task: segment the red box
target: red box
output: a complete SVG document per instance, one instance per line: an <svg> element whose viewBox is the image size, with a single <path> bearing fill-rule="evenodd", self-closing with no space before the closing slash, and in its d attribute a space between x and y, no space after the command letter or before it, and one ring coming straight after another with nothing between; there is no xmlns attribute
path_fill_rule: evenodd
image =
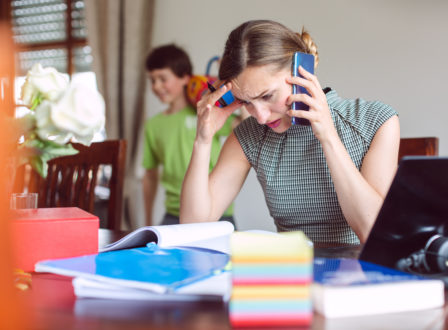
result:
<svg viewBox="0 0 448 330"><path fill-rule="evenodd" d="M89 254L93 254L98 253L98 241L99 221L98 217L79 208L75 207L66 207L62 208L47 208L11 210L12 214L12 228L13 248L15 256L15 267L27 271L34 271L34 267L35 263L42 260L72 257Z"/></svg>

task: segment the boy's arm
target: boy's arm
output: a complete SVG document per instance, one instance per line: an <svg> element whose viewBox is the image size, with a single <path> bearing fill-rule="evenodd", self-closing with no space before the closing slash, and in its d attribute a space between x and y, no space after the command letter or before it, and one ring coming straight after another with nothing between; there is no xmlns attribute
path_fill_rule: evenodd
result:
<svg viewBox="0 0 448 330"><path fill-rule="evenodd" d="M153 225L153 221L152 216L154 203L157 191L159 177L158 179L158 168L154 168L152 169L147 169L144 176L143 181L144 202L145 206L146 223L147 227Z"/></svg>

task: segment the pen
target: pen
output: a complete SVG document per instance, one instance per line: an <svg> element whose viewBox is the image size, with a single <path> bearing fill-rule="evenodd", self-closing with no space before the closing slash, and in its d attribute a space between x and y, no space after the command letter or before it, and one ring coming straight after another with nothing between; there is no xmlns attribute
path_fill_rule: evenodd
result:
<svg viewBox="0 0 448 330"><path fill-rule="evenodd" d="M211 92L215 92L216 90L216 89L208 80L207 83L208 88ZM221 96L218 101L221 106L223 107L227 106L227 104L222 98Z"/></svg>

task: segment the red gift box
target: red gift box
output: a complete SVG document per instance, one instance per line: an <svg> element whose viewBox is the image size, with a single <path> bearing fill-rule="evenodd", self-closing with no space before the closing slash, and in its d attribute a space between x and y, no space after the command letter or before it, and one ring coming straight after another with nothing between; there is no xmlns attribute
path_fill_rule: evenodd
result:
<svg viewBox="0 0 448 330"><path fill-rule="evenodd" d="M15 267L27 271L34 271L34 267L35 263L42 260L72 257L98 253L98 239L99 221L98 217L79 208L75 207L65 207L61 208L47 208L11 210L12 214L12 230L13 246L15 257Z"/></svg>

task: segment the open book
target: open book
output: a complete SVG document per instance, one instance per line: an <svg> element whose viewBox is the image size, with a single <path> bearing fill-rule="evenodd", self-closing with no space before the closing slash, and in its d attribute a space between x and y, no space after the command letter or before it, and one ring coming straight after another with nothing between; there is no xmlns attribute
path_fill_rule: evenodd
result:
<svg viewBox="0 0 448 330"><path fill-rule="evenodd" d="M230 234L235 230L233 224L227 221L219 221L217 222L183 224L163 226L148 226L142 227L132 232L121 239L102 248L98 252L104 252L144 246L150 242L154 242L160 247L180 246L185 247L200 247L220 251L228 254L230 250L229 243Z"/></svg>
<svg viewBox="0 0 448 330"><path fill-rule="evenodd" d="M223 251L228 251L229 237L235 228L228 222L216 222L212 223L146 227L141 228L129 234L120 240L106 247L101 253L72 258L41 261L36 264L35 268L36 272L47 272L79 278L83 280L77 280L83 296L104 295L106 291L112 290L124 299L133 295L140 295L150 298L152 294L175 294L184 292L188 293L187 287L199 281L216 276L226 271L226 266L230 259L229 255ZM212 292L212 295L223 295L230 290L227 284L223 283L224 290ZM210 294L209 290L204 286L200 286L192 294L200 294L201 288L205 290L204 294ZM135 290L147 290L146 294Z"/></svg>

